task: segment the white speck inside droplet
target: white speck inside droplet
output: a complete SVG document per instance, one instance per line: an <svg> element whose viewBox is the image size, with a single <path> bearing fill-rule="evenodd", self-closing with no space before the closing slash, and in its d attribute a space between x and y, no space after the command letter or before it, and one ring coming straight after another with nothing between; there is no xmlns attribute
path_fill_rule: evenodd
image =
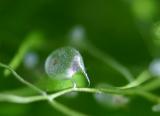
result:
<svg viewBox="0 0 160 116"><path fill-rule="evenodd" d="M66 75L68 78L72 78L72 76L77 72L73 71L70 67L70 70L69 68Z"/></svg>
<svg viewBox="0 0 160 116"><path fill-rule="evenodd" d="M153 76L160 76L160 59L156 59L152 61L149 66L149 70Z"/></svg>
<svg viewBox="0 0 160 116"><path fill-rule="evenodd" d="M154 105L152 108L152 111L155 112L160 112L160 104L156 104L158 105Z"/></svg>
<svg viewBox="0 0 160 116"><path fill-rule="evenodd" d="M26 54L24 58L24 66L29 69L31 69L35 68L39 61L39 57L38 57L37 53L33 52L30 52Z"/></svg>

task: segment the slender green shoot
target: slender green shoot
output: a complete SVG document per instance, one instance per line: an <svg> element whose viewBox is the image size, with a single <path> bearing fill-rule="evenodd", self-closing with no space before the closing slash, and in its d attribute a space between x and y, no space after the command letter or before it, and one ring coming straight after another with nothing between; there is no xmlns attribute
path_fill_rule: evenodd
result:
<svg viewBox="0 0 160 116"><path fill-rule="evenodd" d="M22 83L26 85L32 89L36 91L41 94L41 96L35 97L26 98L13 95L5 94L0 94L0 101L7 101L19 103L26 103L39 100L44 100L46 99L50 104L52 106L59 111L60 111L66 115L71 116L87 116L83 114L73 110L55 101L53 101L53 97L54 98L52 94L52 97L48 96L46 92L42 90L30 83L25 80L19 75L10 67L2 63L0 63L0 67L6 68L8 70L13 74L16 78L17 79ZM55 97L60 95L61 94L57 95L56 93ZM64 94L63 91L62 93Z"/></svg>
<svg viewBox="0 0 160 116"><path fill-rule="evenodd" d="M11 66L15 71L21 63L25 55L28 51L34 47L39 46L43 43L42 40L43 38L41 34L37 32L34 32L30 34L23 42L19 48L17 52L14 57L9 64L9 66ZM4 75L7 76L11 75L10 74L10 71L9 71L5 69L4 71Z"/></svg>
<svg viewBox="0 0 160 116"><path fill-rule="evenodd" d="M97 48L88 42L86 40L84 43L79 45L79 46L81 49L86 51L94 57L102 61L107 65L108 65L118 72L125 77L128 82L132 82L134 79L133 75L132 75L128 69L124 66L120 64L120 63L115 60L110 56L108 54L104 53Z"/></svg>
<svg viewBox="0 0 160 116"><path fill-rule="evenodd" d="M142 72L136 79L125 86L119 88L124 89L129 88L136 87L140 85L150 79L151 79L151 77L150 73L146 70Z"/></svg>

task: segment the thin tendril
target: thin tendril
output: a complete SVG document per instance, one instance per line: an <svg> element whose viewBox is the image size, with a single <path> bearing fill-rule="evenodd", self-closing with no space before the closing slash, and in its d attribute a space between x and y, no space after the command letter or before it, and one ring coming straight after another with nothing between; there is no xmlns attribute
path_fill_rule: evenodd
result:
<svg viewBox="0 0 160 116"><path fill-rule="evenodd" d="M55 98L59 97L65 94L72 92L78 92L95 93L108 93L115 94L132 95L138 95L143 97L151 101L156 103L160 103L160 98L157 96L145 90L148 90L141 87L134 88L128 89L129 88L124 89L116 88L118 87L102 88L72 88L60 91L61 92L54 93L49 95L45 92L42 90L38 88L30 83L26 81L20 76L10 67L4 64L0 63L0 66L5 68L11 71L16 78L21 82L31 88L40 93L41 95L36 96L32 96L26 97L18 96L10 94L1 93L0 96L0 101L4 101L16 103L29 103L38 101L47 100L51 106L52 106L63 113L69 116L84 116L86 115L79 112L73 110L55 101ZM143 83L143 78L141 78L142 79L141 83L142 81ZM153 83L149 84L152 85L152 84ZM147 85L146 89L148 87ZM145 76L141 76L143 77Z"/></svg>
<svg viewBox="0 0 160 116"><path fill-rule="evenodd" d="M19 75L10 67L4 64L0 63L0 66L7 69L11 71L11 72L16 78L17 79L21 82L29 87L34 90L41 94L42 96L35 97L31 97L27 99L23 99L23 97L19 97L14 95L10 95L6 94L7 95L3 94L0 94L0 101L7 101L7 100L11 102L13 102L22 103L22 100L24 104L25 103L39 100L44 100L46 99L50 104L52 106L63 113L69 116L85 116L84 114L80 113L69 108L55 101L53 101L53 96L51 97L48 96L46 92L42 90L30 83L25 80Z"/></svg>
<svg viewBox="0 0 160 116"><path fill-rule="evenodd" d="M29 87L34 90L41 94L44 94L44 91L43 91L37 87L33 85L25 80L12 69L11 67L4 64L0 63L0 66L5 68L9 70L10 72L11 70L11 72L15 77L17 79L21 82Z"/></svg>
<svg viewBox="0 0 160 116"><path fill-rule="evenodd" d="M102 52L91 44L89 42L85 41L82 46L82 44L79 45L79 47L84 50L85 50L93 56L98 59L102 61L106 64L110 66L115 70L121 74L130 82L131 82L135 79L134 78L133 76L127 68L119 63L108 55Z"/></svg>
<svg viewBox="0 0 160 116"><path fill-rule="evenodd" d="M151 76L147 70L144 70L135 80L126 85L122 87L120 87L120 89L124 89L136 87L140 85L150 79L151 79Z"/></svg>

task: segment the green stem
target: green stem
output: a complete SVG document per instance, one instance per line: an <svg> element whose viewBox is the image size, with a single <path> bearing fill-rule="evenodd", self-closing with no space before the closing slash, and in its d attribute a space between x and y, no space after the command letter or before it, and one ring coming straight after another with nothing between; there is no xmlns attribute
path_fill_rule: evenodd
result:
<svg viewBox="0 0 160 116"><path fill-rule="evenodd" d="M80 48L86 51L96 58L102 61L107 65L108 65L121 74L130 82L131 82L135 79L134 78L133 76L127 68L119 63L110 56L108 54L104 53L95 47L91 44L88 42L86 41L79 45Z"/></svg>
<svg viewBox="0 0 160 116"><path fill-rule="evenodd" d="M42 41L42 35L40 33L34 32L30 34L24 41L19 48L16 55L14 57L9 64L9 66L11 66L14 70L19 66L25 55L30 49L36 46L40 46L43 42L42 43L43 39ZM5 76L9 76L10 75L10 71L6 70L4 70L4 72Z"/></svg>
<svg viewBox="0 0 160 116"><path fill-rule="evenodd" d="M18 80L32 89L40 93L42 95L36 96L24 97L8 94L0 94L0 101L5 101L17 103L29 103L37 101L47 100L52 106L63 113L64 113L69 116L84 116L84 114L82 114L67 107L55 101L52 101L56 98L65 94L73 91L78 92L96 93L108 93L115 94L132 95L138 95L143 97L151 101L158 103L160 103L160 98L146 91L145 90L145 89L141 87L137 88L129 89L121 89L116 87L104 88L72 88L60 91L61 92L54 93L50 95L47 95L46 92L38 88L30 83L26 81L20 76L11 68L8 66L4 64L0 63L0 66L7 69L11 71L12 73ZM143 78L149 73L145 72L144 71L144 75L140 76L138 80L139 80L138 82L140 83L146 80L146 79ZM151 84L152 86L152 83Z"/></svg>
<svg viewBox="0 0 160 116"><path fill-rule="evenodd" d="M140 86L138 85L140 85L150 79L151 77L150 73L146 70L142 72L136 79L125 86L119 88L124 89Z"/></svg>
<svg viewBox="0 0 160 116"><path fill-rule="evenodd" d="M49 101L49 102L51 105L52 106L55 108L59 111L68 116L88 116L86 115L81 113L73 110L55 101Z"/></svg>
<svg viewBox="0 0 160 116"><path fill-rule="evenodd" d="M160 87L160 79L158 78L156 79L152 80L154 81L148 82L148 83L143 85L141 88L146 91L151 91L156 89Z"/></svg>
<svg viewBox="0 0 160 116"><path fill-rule="evenodd" d="M138 89L136 93L138 93L136 94L143 97L151 101L151 102L160 103L160 97L157 96L151 93L144 91L138 91Z"/></svg>
<svg viewBox="0 0 160 116"><path fill-rule="evenodd" d="M53 101L53 98L57 97L66 93L70 92L71 90L60 92L56 94L51 96L51 97L46 94L46 92L38 88L30 83L26 81L20 76L11 68L8 66L4 64L0 63L0 66L9 70L18 80L32 89L36 91L41 94L40 96L28 97L30 98L21 97L13 95L5 94L7 95L3 94L0 94L0 101L7 101L7 100L11 102L22 103L28 103L41 100L47 100L50 104L52 106L63 113L69 116L85 116L84 114L80 113L69 108L55 101Z"/></svg>
<svg viewBox="0 0 160 116"><path fill-rule="evenodd" d="M52 100L67 93L71 92L75 90L75 88L69 88L71 89L66 89L56 93L48 96L50 100L51 98Z"/></svg>
<svg viewBox="0 0 160 116"><path fill-rule="evenodd" d="M14 95L10 94L0 93L0 102L7 102L16 103L25 104L34 102L39 101L45 100L47 99L43 96L34 96L26 97Z"/></svg>
<svg viewBox="0 0 160 116"><path fill-rule="evenodd" d="M0 66L10 71L15 77L17 79L22 83L26 85L32 89L40 93L40 94L44 94L44 92L40 89L37 87L26 81L19 75L10 67L4 64L0 63Z"/></svg>
<svg viewBox="0 0 160 116"><path fill-rule="evenodd" d="M23 97L14 95L6 94L0 94L0 101L7 101L15 103L28 103L35 102L43 100L54 100L54 99L63 95L74 91L74 92L78 92L95 93L106 93L115 94L130 95L130 96L134 95L138 95L143 97L153 102L153 101L155 102L159 102L160 100L160 98L146 91L143 91L143 89L139 88L134 89L120 90L113 88L98 88L100 89L96 88L72 88L64 90L63 90L59 92L51 94L51 95L44 96L42 95L37 96ZM20 98L20 100L17 99Z"/></svg>

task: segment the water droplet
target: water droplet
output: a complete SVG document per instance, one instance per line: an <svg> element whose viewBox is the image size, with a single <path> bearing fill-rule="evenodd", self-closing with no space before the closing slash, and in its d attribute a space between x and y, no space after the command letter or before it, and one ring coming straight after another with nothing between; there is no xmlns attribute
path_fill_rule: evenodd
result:
<svg viewBox="0 0 160 116"><path fill-rule="evenodd" d="M101 106L113 109L117 109L125 106L128 104L129 100L128 98L122 95L113 94L107 93L98 93L94 94L94 96L95 100L96 98L97 104L98 102ZM96 87L99 88L104 88L111 87L111 85L103 84L104 83L100 84Z"/></svg>
<svg viewBox="0 0 160 116"><path fill-rule="evenodd" d="M78 72L82 72L85 76L88 81L89 81L88 77L86 73L82 57L80 53L75 48L69 47L62 47L64 48L60 48L52 52L47 58L45 64L45 70L49 77L56 79L72 79L73 75Z"/></svg>

